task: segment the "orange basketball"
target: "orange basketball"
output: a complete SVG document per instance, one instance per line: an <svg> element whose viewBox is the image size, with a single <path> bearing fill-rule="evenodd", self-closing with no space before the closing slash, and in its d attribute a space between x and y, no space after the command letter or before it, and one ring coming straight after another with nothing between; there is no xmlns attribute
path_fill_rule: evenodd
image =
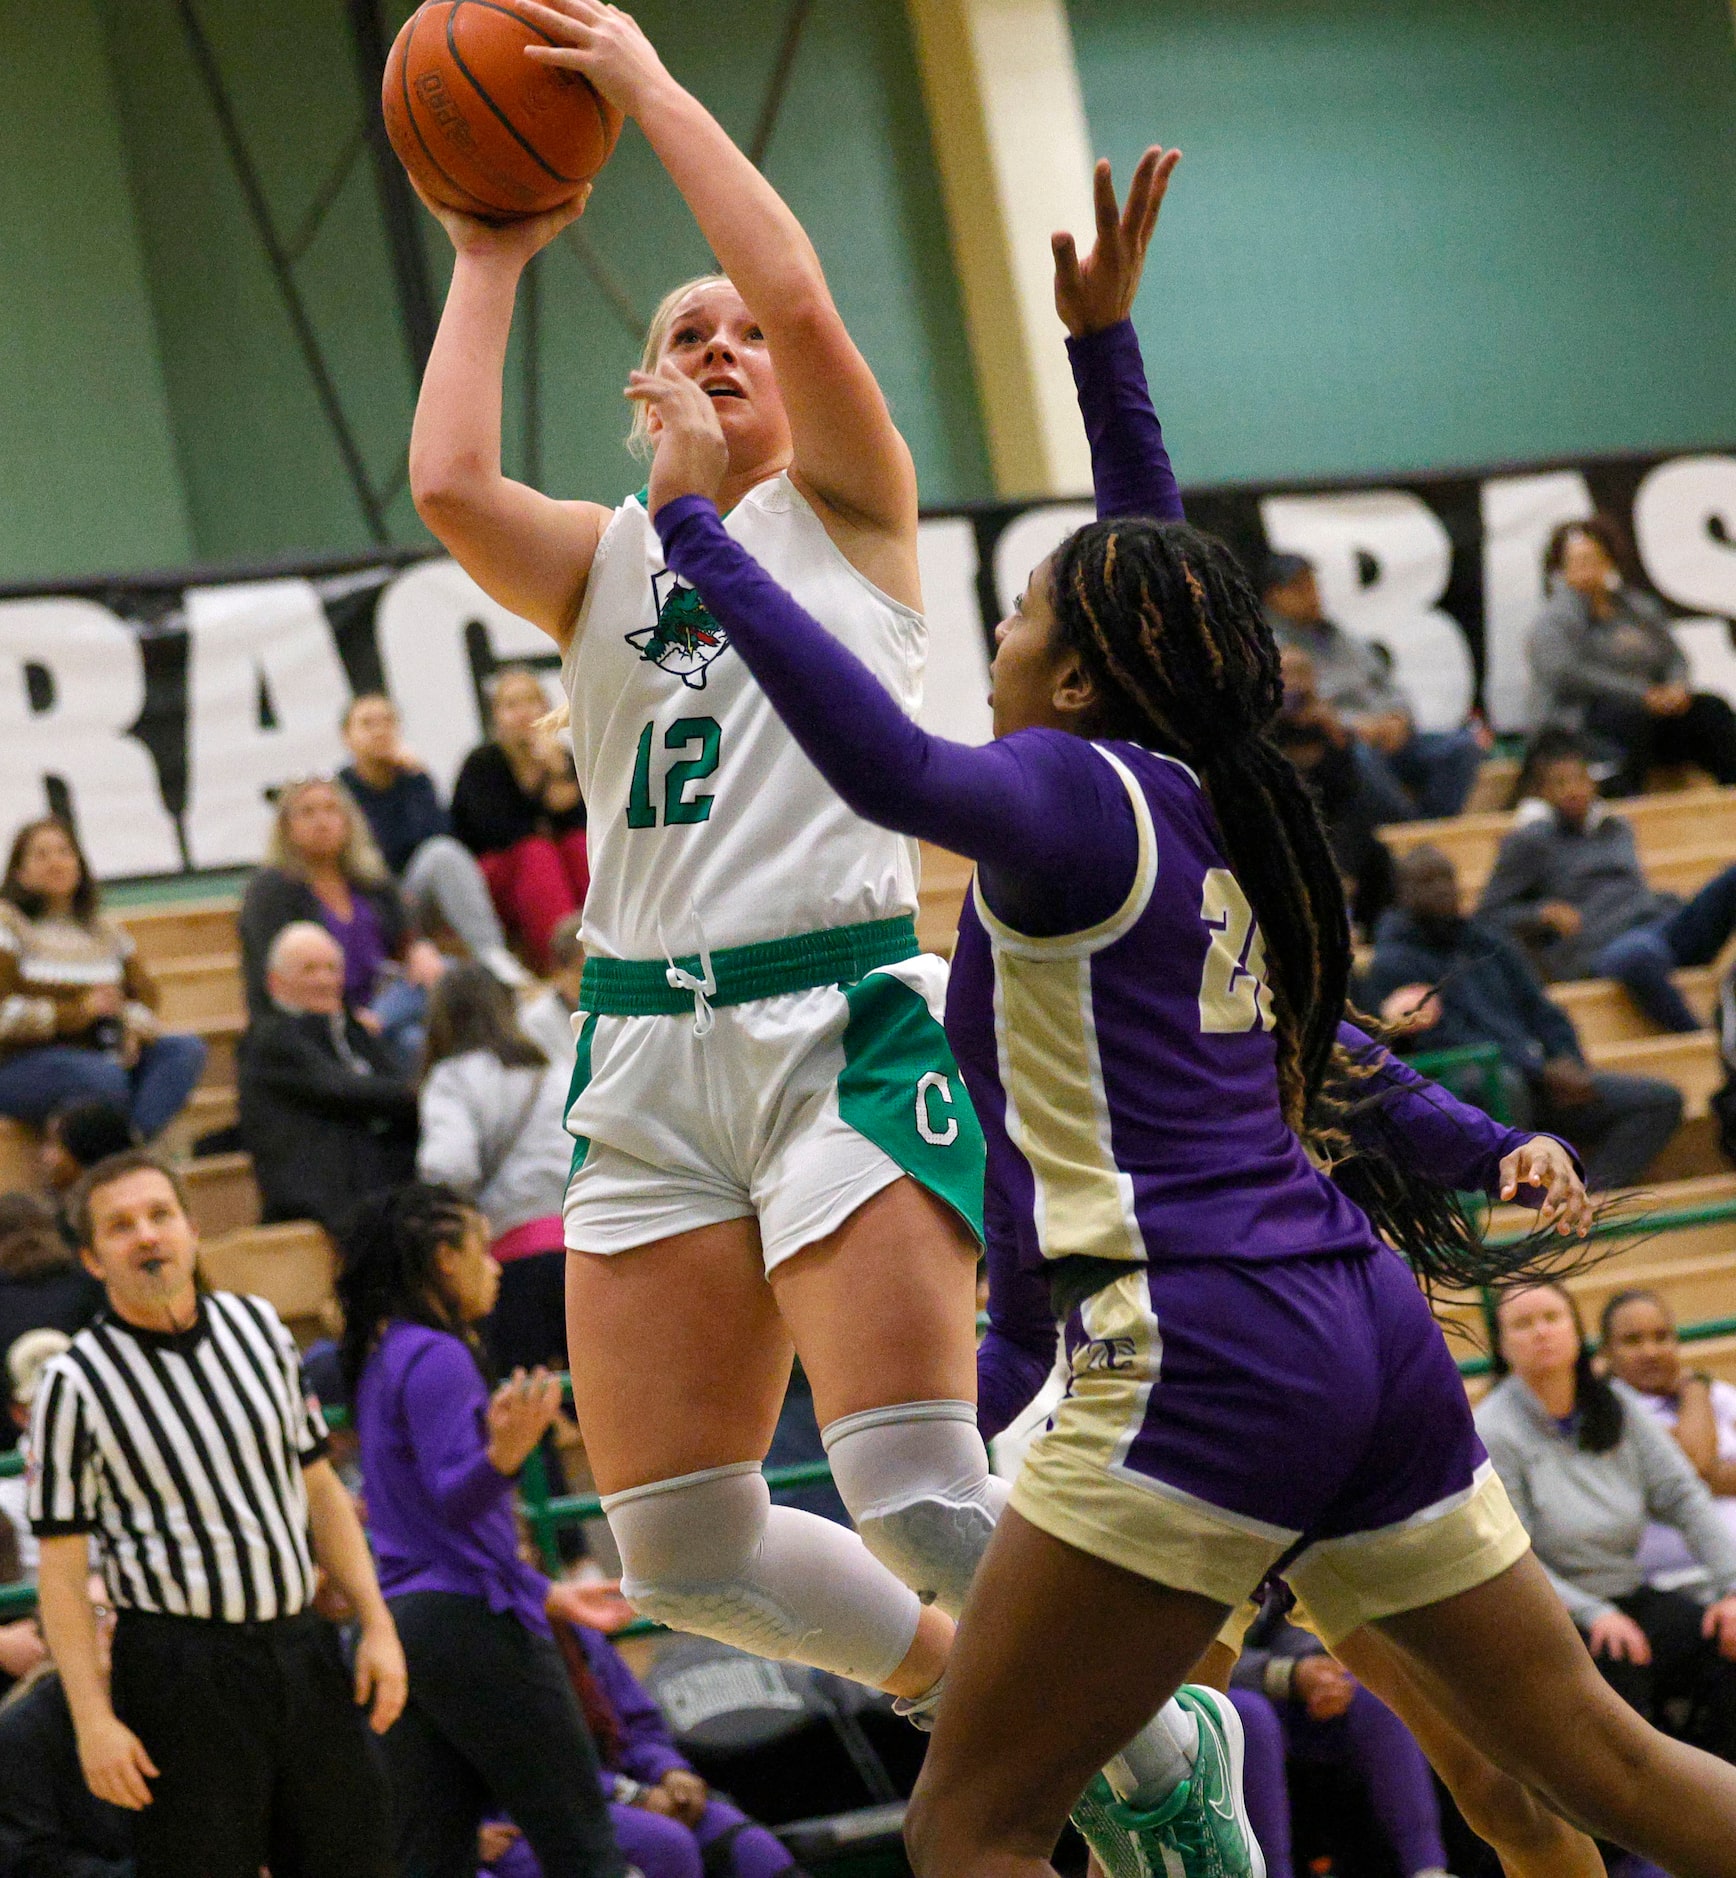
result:
<svg viewBox="0 0 1736 1878"><path fill-rule="evenodd" d="M496 221L529 216L565 203L605 165L620 124L583 75L526 58L525 47L552 41L499 0L427 0L399 31L387 62L382 99L385 123L393 148L423 193L445 206Z"/></svg>

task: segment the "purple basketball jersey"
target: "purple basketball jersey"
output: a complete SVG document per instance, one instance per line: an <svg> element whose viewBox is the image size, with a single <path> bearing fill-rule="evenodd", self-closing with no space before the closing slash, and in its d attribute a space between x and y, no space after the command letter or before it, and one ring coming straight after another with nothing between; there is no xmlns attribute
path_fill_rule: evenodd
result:
<svg viewBox="0 0 1736 1878"><path fill-rule="evenodd" d="M974 889L963 911L947 1006L947 1032L987 1135L989 1190L1016 1237L1019 1265L1030 1272L1074 1255L1139 1263L1167 1258L1256 1260L1369 1251L1377 1244L1366 1218L1311 1162L1280 1111L1262 937L1225 859L1212 807L1187 766L1132 744L1095 746L1129 791L1139 831L1139 866L1129 897L1107 921L1084 933L1034 939L1005 928Z"/></svg>

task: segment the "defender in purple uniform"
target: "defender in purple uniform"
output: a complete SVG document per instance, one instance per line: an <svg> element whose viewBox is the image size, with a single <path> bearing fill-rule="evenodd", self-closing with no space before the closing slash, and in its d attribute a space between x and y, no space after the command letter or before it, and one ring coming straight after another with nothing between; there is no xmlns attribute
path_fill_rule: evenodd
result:
<svg viewBox="0 0 1736 1878"><path fill-rule="evenodd" d="M1456 1373L1408 1268L1312 1157L1381 1135L1363 1102L1396 1075L1384 1062L1361 1084L1342 1073L1367 1041L1341 1028L1349 960L1341 890L1311 803L1264 733L1278 706L1277 656L1252 593L1223 548L1179 523L1099 522L1063 544L1002 630L995 668L996 744L976 751L923 735L861 667L730 540L705 494L721 473L709 404L682 382L640 381L663 421L651 502L669 562L697 587L814 763L859 813L974 856L980 869L955 964L947 1027L990 1139L989 1195L1001 1284L1042 1285L1067 1328L1071 1389L1033 1451L974 1588L911 1826L919 1873L1036 1873L1085 1783L1178 1685L1234 1607L1277 1565L1330 1643L1372 1626L1432 1701L1453 1711L1503 1766L1575 1818L1690 1878L1728 1873L1736 1860L1736 1771L1657 1734L1608 1692L1540 1570L1477 1441ZM1427 1269L1444 1211L1367 1146L1359 1183L1374 1216ZM1546 1217L1579 1200L1560 1144L1537 1139L1506 1158L1502 1187L1547 1183Z"/></svg>

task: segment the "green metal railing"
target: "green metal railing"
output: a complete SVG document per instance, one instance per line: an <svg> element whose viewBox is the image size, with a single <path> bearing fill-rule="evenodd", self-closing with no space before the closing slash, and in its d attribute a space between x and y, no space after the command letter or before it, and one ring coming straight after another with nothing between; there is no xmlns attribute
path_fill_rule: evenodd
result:
<svg viewBox="0 0 1736 1878"><path fill-rule="evenodd" d="M1403 1058L1414 1071L1441 1084L1454 1095L1475 1105L1500 1124L1511 1126L1514 1120L1500 1073L1503 1059L1497 1045L1479 1044L1419 1053Z"/></svg>
<svg viewBox="0 0 1736 1878"><path fill-rule="evenodd" d="M603 1515L599 1496L552 1493L543 1454L539 1448L527 1459L520 1480L521 1506L528 1528L546 1569L552 1574L560 1571L559 1534L563 1529ZM1590 1231L1593 1239L1615 1237L1642 1227L1649 1238L1705 1225L1736 1224L1735 1199L1664 1211L1638 1218L1618 1216L1599 1220ZM830 1463L818 1460L767 1469L765 1477L771 1491L788 1491L832 1482ZM35 1609L35 1588L27 1583L0 1587L0 1623L27 1615ZM1685 1324L1677 1331L1682 1343L1693 1344L1736 1333L1736 1315ZM1487 1354L1459 1359L1458 1368L1467 1379L1491 1374L1493 1365ZM1436 1053L1438 1059L1449 1057L1484 1064L1493 1053L1484 1045L1462 1051ZM23 1461L15 1451L0 1454L0 1479L22 1473ZM327 1426L335 1431L349 1427L348 1412L339 1406L325 1410ZM659 1627L644 1622L632 1624L617 1635L646 1634ZM1514 1233L1495 1243L1513 1243L1521 1236Z"/></svg>

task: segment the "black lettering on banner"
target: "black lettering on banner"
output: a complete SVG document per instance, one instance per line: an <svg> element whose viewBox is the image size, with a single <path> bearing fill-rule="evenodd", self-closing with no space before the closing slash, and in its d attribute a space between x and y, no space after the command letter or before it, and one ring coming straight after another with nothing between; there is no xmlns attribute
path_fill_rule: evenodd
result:
<svg viewBox="0 0 1736 1878"><path fill-rule="evenodd" d="M266 569L252 578L156 577L0 587L0 836L51 806L72 815L103 879L144 878L245 867L258 861L277 784L343 764L339 720L351 695L386 689L442 792L484 729L486 680L498 664L528 662L543 672L554 701L557 660L544 637L484 596L451 561L407 555ZM1384 645L1426 728L1446 728L1480 705L1499 729L1524 729L1527 714L1526 631L1542 600L1541 551L1554 526L1598 508L1614 513L1634 538L1633 576L1669 606L1698 687L1736 698L1736 449L1726 452L1621 457L1347 483L1197 489L1186 494L1190 520L1225 539L1255 578L1272 550L1303 552L1316 563L1328 609L1347 629ZM987 506L925 515L922 547L931 647L923 723L946 734L980 741L990 733L984 696L994 631L1038 561L1092 511L1078 502ZM674 765L683 787L656 805L673 821L700 819L710 802L701 775L713 754L691 724Z"/></svg>

